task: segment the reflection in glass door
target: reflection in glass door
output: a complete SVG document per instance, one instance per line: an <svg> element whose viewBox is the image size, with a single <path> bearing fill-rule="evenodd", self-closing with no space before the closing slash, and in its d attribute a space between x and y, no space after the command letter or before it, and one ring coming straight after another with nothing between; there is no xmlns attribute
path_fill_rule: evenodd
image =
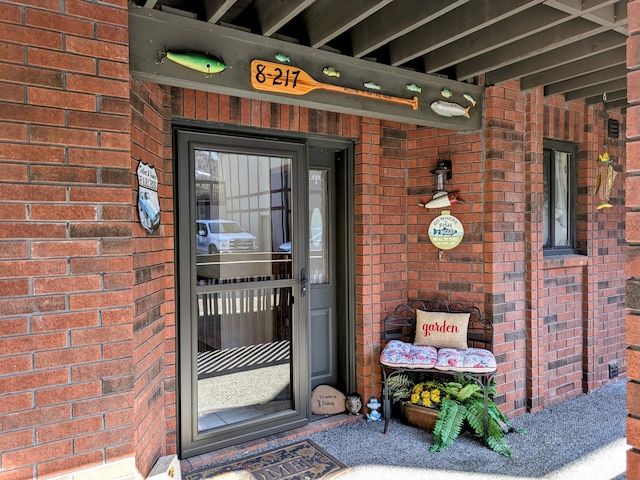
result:
<svg viewBox="0 0 640 480"><path fill-rule="evenodd" d="M305 304L301 288L305 263L298 264L292 246L296 237L297 212L293 207L297 192L294 173L302 159L301 150L274 149L273 142L252 142L251 146L234 144L228 139L214 143L181 142L190 159L189 180L190 225L180 222L192 235L188 246L178 253L191 266L181 270L191 284L189 310L181 308L181 332L189 337L187 352L180 357L191 364L181 366L181 372L188 372L190 400L182 415L189 425L183 432L188 438L182 441L199 451L199 446L222 446L292 427L291 422L306 421L306 403L301 397L307 386L302 379L308 376L304 339L306 315L300 315ZM179 231L179 238L187 239L190 235ZM190 134L200 140L201 135Z"/></svg>
<svg viewBox="0 0 640 480"><path fill-rule="evenodd" d="M291 255L285 241L290 237L291 197L291 158L284 158L195 149L196 233L194 248L197 252L198 366L198 432L224 426L292 408L291 361L291 287L255 287L251 284L292 278ZM233 289L219 289L218 285L234 285Z"/></svg>

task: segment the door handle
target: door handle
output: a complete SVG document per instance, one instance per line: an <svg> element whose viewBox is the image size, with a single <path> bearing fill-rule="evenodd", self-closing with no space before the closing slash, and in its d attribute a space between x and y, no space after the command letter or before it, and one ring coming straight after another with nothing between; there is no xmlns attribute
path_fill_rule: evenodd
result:
<svg viewBox="0 0 640 480"><path fill-rule="evenodd" d="M305 268L302 268L300 274L300 288L301 296L304 297L306 296L307 287L307 283L306 272Z"/></svg>

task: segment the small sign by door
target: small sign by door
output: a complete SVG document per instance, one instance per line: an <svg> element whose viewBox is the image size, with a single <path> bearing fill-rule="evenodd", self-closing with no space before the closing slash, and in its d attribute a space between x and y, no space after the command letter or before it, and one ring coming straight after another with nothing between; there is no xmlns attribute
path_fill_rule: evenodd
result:
<svg viewBox="0 0 640 480"><path fill-rule="evenodd" d="M137 169L137 173L139 189L138 196L138 211L141 225L148 233L152 233L157 230L160 224L160 208L158 196L158 178L155 168L147 164L140 160Z"/></svg>

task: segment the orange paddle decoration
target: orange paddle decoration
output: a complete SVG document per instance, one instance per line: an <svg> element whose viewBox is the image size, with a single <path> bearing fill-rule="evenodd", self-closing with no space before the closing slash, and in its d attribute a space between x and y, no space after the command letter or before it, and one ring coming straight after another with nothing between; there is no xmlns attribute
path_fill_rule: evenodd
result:
<svg viewBox="0 0 640 480"><path fill-rule="evenodd" d="M304 95L316 89L341 93L409 105L414 110L418 110L418 97L414 96L410 99L361 90L319 82L313 79L310 75L300 68L261 60L252 60L251 65L251 85L257 90L293 95Z"/></svg>

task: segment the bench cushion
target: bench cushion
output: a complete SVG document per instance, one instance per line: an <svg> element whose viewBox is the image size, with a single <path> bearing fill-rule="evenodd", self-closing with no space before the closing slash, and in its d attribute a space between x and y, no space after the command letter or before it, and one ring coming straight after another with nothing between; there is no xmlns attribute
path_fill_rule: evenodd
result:
<svg viewBox="0 0 640 480"><path fill-rule="evenodd" d="M490 373L496 370L496 361L494 355L488 350L476 348L469 348L465 350L450 348L443 348L437 349L431 346L419 346L397 340L391 340L382 351L380 361L383 365L398 368L433 369L448 372Z"/></svg>
<svg viewBox="0 0 640 480"><path fill-rule="evenodd" d="M438 358L435 369L442 371L483 373L489 373L495 371L497 367L494 355L489 350L476 348L469 348L466 350L462 350L450 348L442 348L438 350Z"/></svg>
<svg viewBox="0 0 640 480"><path fill-rule="evenodd" d="M381 354L380 360L383 364L391 367L404 368L433 368L437 362L437 348L430 346L419 346L397 340L391 340L386 346Z"/></svg>

